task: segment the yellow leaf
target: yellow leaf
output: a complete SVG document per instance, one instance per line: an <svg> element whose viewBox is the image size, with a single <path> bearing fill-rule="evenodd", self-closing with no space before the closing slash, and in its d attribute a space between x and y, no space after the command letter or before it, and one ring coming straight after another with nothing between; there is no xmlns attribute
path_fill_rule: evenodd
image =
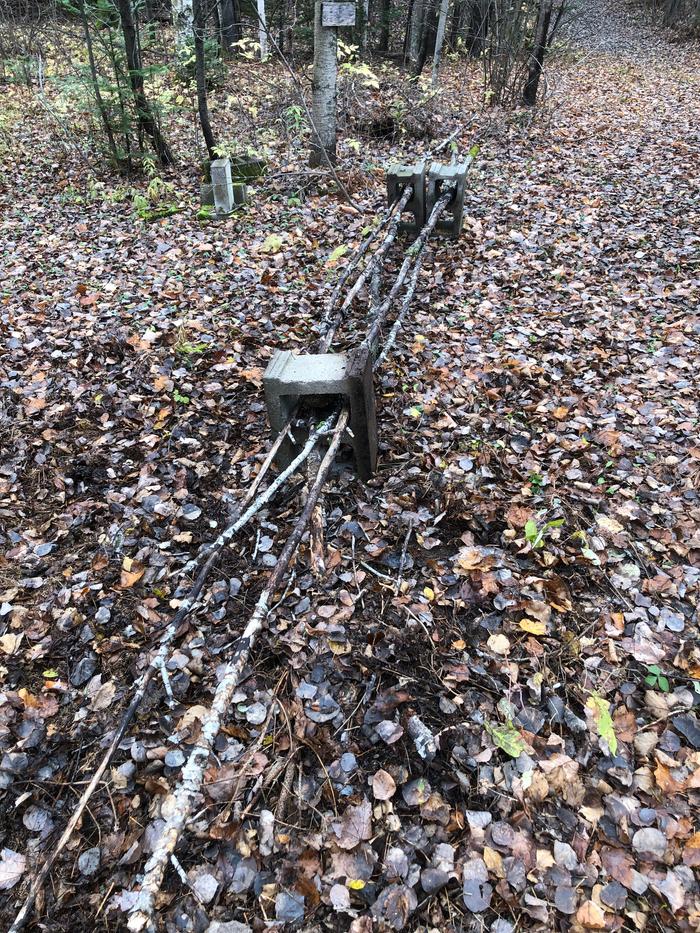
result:
<svg viewBox="0 0 700 933"><path fill-rule="evenodd" d="M522 630L534 635L544 635L547 629L546 624L542 622L528 618L524 618L519 623Z"/></svg>
<svg viewBox="0 0 700 933"><path fill-rule="evenodd" d="M365 881L357 879L351 879L346 882L346 886L352 890L361 890L365 887L366 883Z"/></svg>
<svg viewBox="0 0 700 933"><path fill-rule="evenodd" d="M618 744L610 711L610 703L595 692L588 699L585 706L592 712L598 733L607 743L611 754L616 755Z"/></svg>
<svg viewBox="0 0 700 933"><path fill-rule="evenodd" d="M342 655L350 652L351 648L350 644L346 642L340 642L329 640L329 646L332 652L336 655Z"/></svg>
<svg viewBox="0 0 700 933"><path fill-rule="evenodd" d="M431 588L426 586L423 591L424 596L430 601L435 600L435 592Z"/></svg>

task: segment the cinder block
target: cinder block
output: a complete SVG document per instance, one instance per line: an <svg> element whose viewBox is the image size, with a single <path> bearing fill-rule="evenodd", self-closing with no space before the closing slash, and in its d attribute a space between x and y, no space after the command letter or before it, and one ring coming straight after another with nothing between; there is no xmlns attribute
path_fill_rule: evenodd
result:
<svg viewBox="0 0 700 933"><path fill-rule="evenodd" d="M417 236L426 221L426 165L423 160L411 165L392 164L387 168L387 184L388 206L392 205L400 199L408 185L412 185L413 193L404 210L413 214L414 220L410 222L402 221L399 225L399 231L408 232Z"/></svg>
<svg viewBox="0 0 700 933"><path fill-rule="evenodd" d="M280 432L302 398L324 396L348 399L350 410L349 426L353 435L342 439L352 446L358 475L364 480L370 478L376 467L377 453L377 431L375 402L372 377L373 361L368 349L361 347L348 353L297 355L289 351L275 351L266 371L263 382L269 421L274 437ZM306 440L300 430L294 430L294 442L288 438L281 444L277 457L277 465L283 470L299 452Z"/></svg>
<svg viewBox="0 0 700 933"><path fill-rule="evenodd" d="M436 224L436 230L454 238L459 237L462 228L466 177L469 164L443 165L436 163L432 163L428 173L426 192L426 217L429 217L435 204L441 195L445 183L452 183L455 187L452 198Z"/></svg>

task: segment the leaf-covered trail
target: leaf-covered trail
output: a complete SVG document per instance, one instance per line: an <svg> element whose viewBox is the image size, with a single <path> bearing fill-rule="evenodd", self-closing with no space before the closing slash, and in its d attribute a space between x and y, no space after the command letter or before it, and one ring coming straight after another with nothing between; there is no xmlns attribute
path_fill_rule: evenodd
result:
<svg viewBox="0 0 700 933"><path fill-rule="evenodd" d="M700 779L698 588L700 442L698 438L700 56L697 46L673 44L612 4L594 0L575 27L579 47L553 68L545 114L480 114L462 143L481 140L461 241L439 243L423 274L412 320L377 383L382 451L379 475L365 488L346 474L334 479L327 497L327 575L317 580L302 556L210 763L204 797L178 857L196 895L170 870L160 904L165 929L215 931L217 919L261 929L264 918L314 929L597 929L695 930L700 925L698 791ZM55 144L50 162L22 162L36 130L17 126L17 154L5 169L26 193L19 203L7 184L0 192L5 288L0 306L0 522L0 659L5 687L0 699L3 921L13 918L26 880L60 832L158 631L177 606L179 574L201 543L212 539L263 455L267 435L260 382L271 347L307 347L331 250L358 238L365 223L322 194L295 209L261 192L237 225L201 228L184 213L149 227L134 221L129 208L100 197L76 204L83 168ZM174 784L214 689L217 671L280 551L299 502L292 494L267 511L259 529L229 551L169 667L176 705L155 689L46 894L51 930L123 929L135 880L158 834L161 800ZM363 173L367 208L381 204L381 173ZM438 739L439 750L423 759L420 723ZM465 100L461 65L449 77ZM449 131L456 116L445 103L441 124ZM377 141L373 159L385 161L390 145ZM265 245L271 232L283 240L277 252Z"/></svg>

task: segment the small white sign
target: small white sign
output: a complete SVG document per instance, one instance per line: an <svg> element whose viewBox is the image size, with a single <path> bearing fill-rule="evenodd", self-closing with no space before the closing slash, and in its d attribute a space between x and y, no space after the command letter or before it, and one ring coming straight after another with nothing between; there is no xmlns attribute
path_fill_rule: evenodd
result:
<svg viewBox="0 0 700 933"><path fill-rule="evenodd" d="M322 26L327 27L349 27L355 25L356 11L356 7L354 3L350 2L322 2Z"/></svg>

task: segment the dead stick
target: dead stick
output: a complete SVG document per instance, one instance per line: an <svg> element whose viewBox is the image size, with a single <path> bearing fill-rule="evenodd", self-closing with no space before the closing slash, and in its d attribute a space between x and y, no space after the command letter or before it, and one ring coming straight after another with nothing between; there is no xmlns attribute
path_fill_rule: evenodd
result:
<svg viewBox="0 0 700 933"><path fill-rule="evenodd" d="M83 814L94 791L98 785L126 731L128 726L140 705L155 671L155 667L149 667L130 703L99 766L92 779L85 789L63 833L32 883L27 896L7 933L19 933L29 918L37 897L57 857L66 845L82 818Z"/></svg>
<svg viewBox="0 0 700 933"><path fill-rule="evenodd" d="M333 321L326 322L331 326L321 342L322 352L327 349L338 327L355 297L365 283L380 265L389 249L396 238L401 215L413 191L412 186L407 186L398 203L396 212L392 217L389 230L382 243L364 269L346 296Z"/></svg>
<svg viewBox="0 0 700 933"><path fill-rule="evenodd" d="M160 638L158 650L137 685L136 691L120 722L116 732L97 769L82 795L61 837L31 885L27 896L10 929L10 933L19 933L26 923L41 888L56 860L79 823L90 800L136 712L140 706L155 671L159 669L180 626L196 603L208 576L226 542L248 522L307 458L322 435L330 430L331 420L329 419L312 432L304 448L289 466L248 510L221 535L199 572L195 582L170 623ZM250 490L242 504L251 498Z"/></svg>
<svg viewBox="0 0 700 933"><path fill-rule="evenodd" d="M333 462L349 417L349 411L346 405L340 414L327 451L303 509L256 604L255 609L237 644L232 657L218 686L211 706L203 718L199 740L183 769L181 782L173 793L169 794L161 809L166 819L162 833L150 858L146 864L142 887L128 922L130 931L154 930L153 919L156 895L160 889L166 867L191 813L194 799L200 790L212 747L242 676L258 635L264 626L269 610L270 603L299 545Z"/></svg>

